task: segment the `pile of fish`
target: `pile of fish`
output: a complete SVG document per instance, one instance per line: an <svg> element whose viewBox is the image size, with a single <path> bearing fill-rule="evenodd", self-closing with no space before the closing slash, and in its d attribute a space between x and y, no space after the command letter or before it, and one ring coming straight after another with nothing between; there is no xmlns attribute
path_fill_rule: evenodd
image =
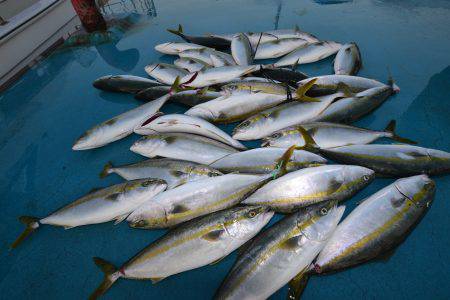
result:
<svg viewBox="0 0 450 300"><path fill-rule="evenodd" d="M14 243L13 248L44 224L67 228L113 221L117 224L125 219L133 229L171 228L166 234L118 268L100 258L93 259L106 276L90 299L94 299L105 293L119 278L161 280L166 277L217 262L239 248L238 259L215 294L215 299L265 299L290 282L290 299L299 298L310 275L339 271L377 258L391 251L402 242L429 209L435 193L435 182L427 176L450 173L450 153L413 145L413 141L396 134L394 120L383 130L371 130L349 125L373 111L399 90L392 80L386 83L356 75L362 64L360 50L356 44L322 40L297 28L256 33L214 34L196 36L186 35L181 26L176 30L168 30L185 40L155 45L156 52L177 56L173 64L153 63L144 68L151 79L128 75L112 75L99 78L92 84L98 89L132 94L146 103L90 128L73 144L73 150L86 150L105 146L134 133L143 136L129 148L147 159L137 163L119 166L107 163L100 177L115 173L123 178L124 182L91 193L42 218L20 216L27 229ZM397 180L364 200L341 221L345 207L342 203L369 185L376 176L390 176ZM335 74L311 77L296 70L298 65L316 62L333 55ZM189 107L184 114L162 114L160 110L168 100ZM230 135L214 124L239 122ZM261 139L261 147L249 150L241 141ZM287 214L284 218L263 231L275 213ZM371 144L382 137L398 143ZM263 59L275 59L275 63L263 64L254 62Z"/></svg>

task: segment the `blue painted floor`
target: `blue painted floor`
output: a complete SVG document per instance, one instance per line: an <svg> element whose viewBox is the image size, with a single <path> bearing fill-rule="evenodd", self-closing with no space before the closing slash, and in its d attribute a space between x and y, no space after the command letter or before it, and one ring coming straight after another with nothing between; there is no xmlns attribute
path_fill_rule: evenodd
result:
<svg viewBox="0 0 450 300"><path fill-rule="evenodd" d="M133 136L100 149L81 152L71 151L72 142L85 130L102 121L139 105L130 95L101 92L90 86L93 80L105 74L131 74L145 76L144 65L160 60L171 61L172 57L162 57L152 49L155 44L178 39L164 30L181 23L188 33L258 31L280 28L292 28L295 24L321 38L345 42L356 41L362 52L364 66L360 75L386 81L389 70L402 90L374 113L356 124L380 130L392 119L397 119L399 134L418 141L424 146L450 151L450 2L442 0L433 1L399 0L319 1L245 0L193 1L155 0L157 16L130 30L119 40L105 44L61 49L26 73L14 86L0 95L0 237L0 299L85 299L100 283L102 275L90 259L97 255L120 265L164 231L142 231L129 229L125 223L116 226L105 224L67 230L45 226L16 250L9 252L8 246L24 228L17 220L18 215L32 215L41 217L95 188L121 182L115 175L102 180L97 176L107 160L118 164L134 162L142 159L127 149L137 137ZM333 275L311 278L303 299L448 299L450 276L450 203L448 196L450 176L436 178L437 194L433 206L419 225L388 261L375 262ZM120 280L106 295L106 299L210 299L236 257L232 255L218 264L173 276L154 285L146 281ZM360 200L393 181L378 179L358 196L347 202L347 214ZM332 73L331 58L318 63L301 67L301 70L311 75ZM172 104L162 108L166 112L184 112L184 107ZM283 299L288 291L284 288L274 295L272 299Z"/></svg>

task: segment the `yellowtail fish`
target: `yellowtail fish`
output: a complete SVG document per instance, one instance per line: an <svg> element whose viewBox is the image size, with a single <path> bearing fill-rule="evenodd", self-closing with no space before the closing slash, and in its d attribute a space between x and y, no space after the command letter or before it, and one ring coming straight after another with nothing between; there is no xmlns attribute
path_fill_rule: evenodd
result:
<svg viewBox="0 0 450 300"><path fill-rule="evenodd" d="M256 65L252 65L250 66L226 66L214 68L211 68L197 72L187 74L185 77L181 78L181 82L184 86L198 88L228 82L232 80L250 73L258 69L260 67Z"/></svg>
<svg viewBox="0 0 450 300"><path fill-rule="evenodd" d="M175 42L168 42L160 44L159 44L154 47L156 51L160 52L160 53L172 55L176 55L186 50L195 49L200 49L205 48L205 46L196 44L195 43Z"/></svg>
<svg viewBox="0 0 450 300"><path fill-rule="evenodd" d="M231 44L231 53L237 65L246 66L253 64L253 51L251 46L250 41L246 35L242 33L239 33L232 37Z"/></svg>
<svg viewBox="0 0 450 300"><path fill-rule="evenodd" d="M305 47L310 43L308 41L301 38L286 38L284 39L279 39L262 43L258 47L255 55L255 59L267 59L278 58L287 54L297 49Z"/></svg>
<svg viewBox="0 0 450 300"><path fill-rule="evenodd" d="M275 67L280 67L293 65L300 64L305 64L315 62L323 59L334 54L338 51L341 46L339 43L331 41L323 41L306 45L308 46L298 48L287 55L283 57L274 64Z"/></svg>
<svg viewBox="0 0 450 300"><path fill-rule="evenodd" d="M145 279L157 282L169 276L211 264L222 259L252 238L269 222L274 214L266 208L262 207L236 207L217 212L189 222L172 230L145 248L119 268L100 258L94 258L94 262L105 274L103 282L88 299L96 299L107 291L119 278L132 279Z"/></svg>
<svg viewBox="0 0 450 300"><path fill-rule="evenodd" d="M131 93L133 94L148 88L162 85L160 82L146 78L141 77L137 76L127 75L107 75L101 77L97 79L93 82L93 86L101 90L116 92Z"/></svg>
<svg viewBox="0 0 450 300"><path fill-rule="evenodd" d="M208 47L219 49L228 49L230 46L230 41L226 39L220 37L208 36L197 36L187 35L183 32L183 28L180 24L176 30L172 29L166 29L171 33L177 35L187 42L196 44Z"/></svg>
<svg viewBox="0 0 450 300"><path fill-rule="evenodd" d="M334 63L334 70L335 74L342 75L353 75L357 74L362 65L361 54L358 47L355 43L349 43L342 46L336 55Z"/></svg>
<svg viewBox="0 0 450 300"><path fill-rule="evenodd" d="M185 70L174 65L162 63L152 64L146 66L145 69L146 73L160 82L168 85L172 85L175 81L177 77L183 78L189 72Z"/></svg>
<svg viewBox="0 0 450 300"><path fill-rule="evenodd" d="M115 224L119 223L138 207L166 189L167 185L165 181L160 179L151 179L147 178L130 181L105 188L92 192L42 218L23 216L18 219L28 227L10 247L14 248L30 234L36 230L42 225L62 226L66 229L86 225L102 223L116 220Z"/></svg>

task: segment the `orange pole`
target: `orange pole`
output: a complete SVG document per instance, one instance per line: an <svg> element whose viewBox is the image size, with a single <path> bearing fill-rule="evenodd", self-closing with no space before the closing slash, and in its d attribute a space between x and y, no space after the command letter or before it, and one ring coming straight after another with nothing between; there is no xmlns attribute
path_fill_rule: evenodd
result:
<svg viewBox="0 0 450 300"><path fill-rule="evenodd" d="M106 23L102 15L95 4L95 0L71 0L73 6L76 12L80 19L83 26L87 32L99 31L107 29Z"/></svg>

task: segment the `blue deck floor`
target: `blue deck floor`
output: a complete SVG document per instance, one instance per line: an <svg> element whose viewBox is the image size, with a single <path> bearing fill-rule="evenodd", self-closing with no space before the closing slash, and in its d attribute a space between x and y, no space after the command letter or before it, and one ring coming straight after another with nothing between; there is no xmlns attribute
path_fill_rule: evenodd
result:
<svg viewBox="0 0 450 300"><path fill-rule="evenodd" d="M258 31L292 27L296 24L321 38L345 42L356 41L362 52L364 66L360 75L385 81L390 70L401 90L400 94L390 98L381 108L356 124L380 130L392 119L397 119L399 133L417 141L424 146L450 151L450 1L407 1L360 0L356 1L309 1L243 0L193 1L155 0L157 17L147 20L144 25L127 32L118 42L59 50L29 71L12 87L0 95L0 237L0 299L85 299L101 281L102 275L90 259L97 255L119 265L164 232L132 230L124 223L114 227L111 223L68 230L45 226L16 250L9 252L8 246L24 228L17 220L18 215L43 216L94 188L121 182L118 177L112 176L102 180L97 175L108 160L120 165L142 159L128 150L136 135L97 150L75 152L71 150L72 143L85 129L140 104L129 95L101 92L90 86L93 80L105 74L131 74L145 76L144 65L160 60L171 61L169 56L162 57L152 49L155 44L178 39L164 30L181 23L188 33ZM388 261L371 263L338 274L311 278L304 295L306 299L450 299L450 199L450 176L436 178L437 194L433 206L419 225ZM220 263L170 277L154 285L146 281L120 280L106 295L106 299L201 299L210 298L233 263L235 255L231 255ZM347 213L363 198L392 181L388 179L379 179L347 204ZM312 75L332 73L331 58L321 62L301 67L302 71ZM171 104L162 109L166 112L184 112L184 107ZM272 299L283 299L287 291L284 287Z"/></svg>

